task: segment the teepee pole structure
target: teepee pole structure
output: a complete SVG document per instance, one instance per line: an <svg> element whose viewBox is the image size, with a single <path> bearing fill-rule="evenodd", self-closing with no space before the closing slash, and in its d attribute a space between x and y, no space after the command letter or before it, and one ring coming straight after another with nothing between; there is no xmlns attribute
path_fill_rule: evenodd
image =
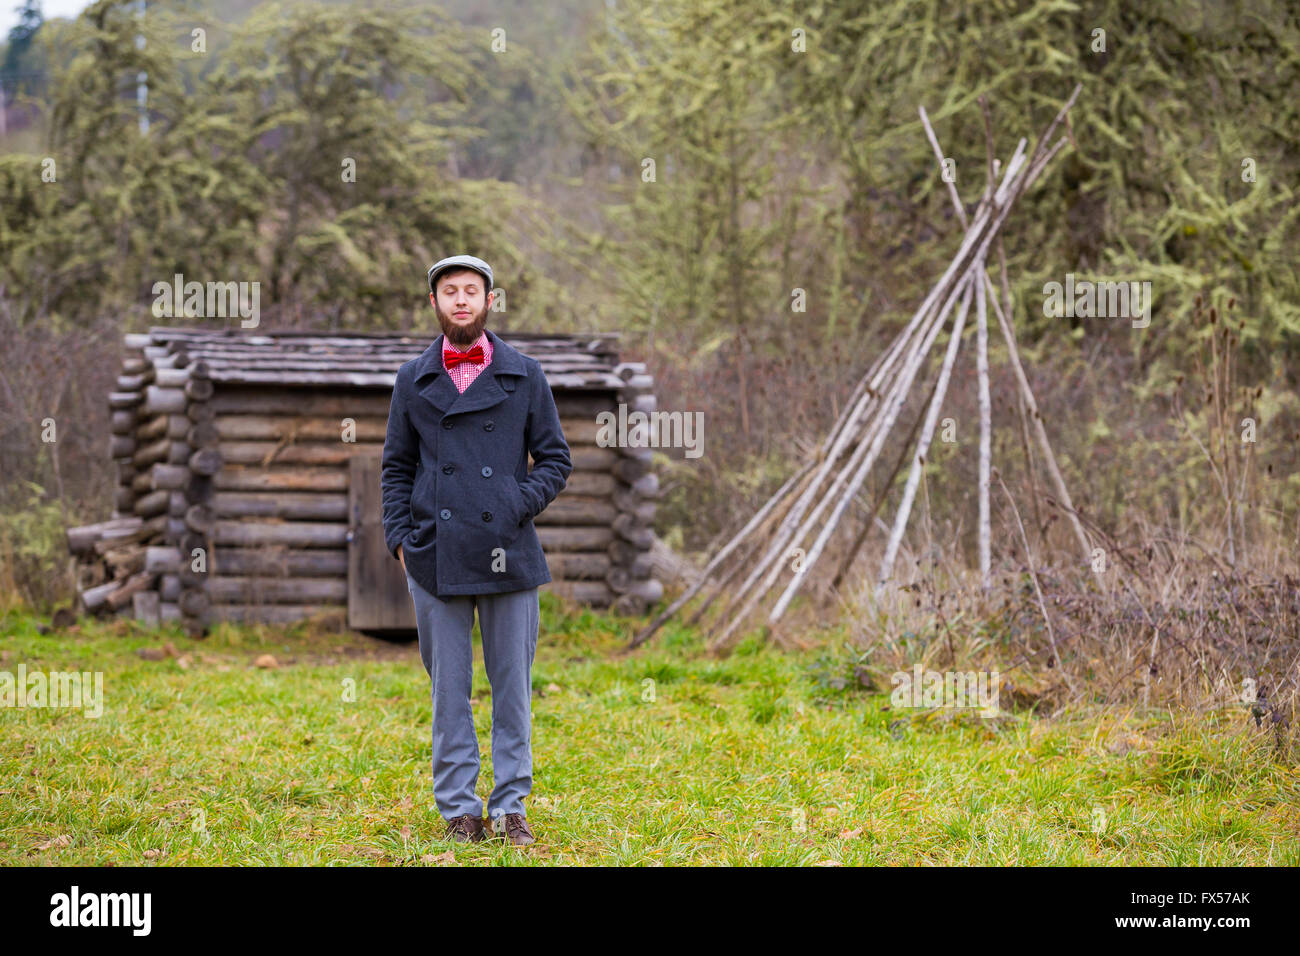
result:
<svg viewBox="0 0 1300 956"><path fill-rule="evenodd" d="M846 556L837 557L836 587L875 523L889 534L876 582L878 590L890 580L955 366L969 313L974 305L978 387L980 475L978 538L981 578L987 586L991 571L991 407L988 358L988 306L989 300L1007 344L1008 358L1052 483L1086 554L1089 541L1073 508L1022 365L1010 322L990 281L985 263L1013 206L1069 140L1051 140L1079 93L1078 85L1029 151L1023 138L1004 167L994 159L987 105L981 101L988 138L988 175L983 195L968 216L953 181L944 180L964 235L955 255L901 331L868 367L821 446L709 561L697 581L631 641L629 649L642 644L699 593L706 596L690 618L698 621L720 596L726 599L711 619L709 648L717 650L729 643L773 590L786 569L793 572L768 614L769 625L779 621L826 551L835 533L847 525L846 516L878 461L939 338L953 316L946 348L930 392L905 437L912 454L899 456ZM881 523L877 514L906 459L912 463L891 527ZM945 159L928 116L921 107L921 124L941 166Z"/></svg>
<svg viewBox="0 0 1300 956"><path fill-rule="evenodd" d="M1023 185L1016 179L1025 163L1022 143L1014 155L992 205L984 205L976 212L968 237L975 232L975 240L962 246L973 250L964 262L960 255L949 268L949 273L959 272L961 278L955 281L964 281L972 276L984 274L982 263L997 230L1010 211L1011 203L998 206L998 198L1019 192ZM888 407L880 427L872 435L869 455L855 476L849 492L850 497L856 494L896 418L924 354L916 356L914 364L906 366L891 396L895 399ZM848 503L847 499L841 501L827 521L803 564L803 568L792 579L770 613L768 623L775 623L782 615L806 578L809 567L819 557L831 535L837 529L839 519ZM715 642L719 645L724 644L739 622L733 620ZM946 303L944 315L955 301L957 291L954 287ZM923 352L928 353L938 329L937 324L932 335L925 344ZM838 489L832 488L828 494L834 495Z"/></svg>

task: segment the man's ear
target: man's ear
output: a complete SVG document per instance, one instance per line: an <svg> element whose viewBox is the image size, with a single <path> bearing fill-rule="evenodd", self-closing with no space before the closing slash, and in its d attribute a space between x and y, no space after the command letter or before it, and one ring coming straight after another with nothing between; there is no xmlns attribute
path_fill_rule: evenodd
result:
<svg viewBox="0 0 1300 956"><path fill-rule="evenodd" d="M486 295L485 300L485 308L490 308L494 300L494 290L489 290Z"/></svg>
<svg viewBox="0 0 1300 956"><path fill-rule="evenodd" d="M436 309L436 294L432 291L429 296L431 305L433 305Z"/></svg>

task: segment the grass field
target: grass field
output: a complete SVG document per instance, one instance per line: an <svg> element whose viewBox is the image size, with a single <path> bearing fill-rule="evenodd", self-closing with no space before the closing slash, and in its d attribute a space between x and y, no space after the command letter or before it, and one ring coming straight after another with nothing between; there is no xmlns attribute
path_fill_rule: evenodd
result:
<svg viewBox="0 0 1300 956"><path fill-rule="evenodd" d="M539 842L530 848L445 843L431 792L428 682L414 646L300 626L286 629L220 627L202 642L128 621L82 622L65 632L42 635L33 616L11 611L0 626L0 671L103 671L103 714L94 719L72 708L4 708L0 713L0 864L11 865L447 865L500 864L760 865L963 864L1300 865L1300 771L1279 761L1246 712L1059 715L1051 721L1022 710L991 721L956 712L890 709L888 689L874 692L834 677L851 652L786 653L748 643L722 661L702 654L699 635L670 627L631 657L618 654L630 622L565 607L543 594L543 622L534 672L534 789L526 808ZM475 710L483 756L479 794L490 792L490 697L477 651ZM173 651L154 661L139 654L171 643Z"/></svg>

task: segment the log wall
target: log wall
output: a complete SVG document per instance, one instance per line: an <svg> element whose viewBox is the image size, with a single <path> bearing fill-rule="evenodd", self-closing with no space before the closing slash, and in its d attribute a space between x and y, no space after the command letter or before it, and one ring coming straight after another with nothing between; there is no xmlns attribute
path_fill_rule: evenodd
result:
<svg viewBox="0 0 1300 956"><path fill-rule="evenodd" d="M147 335L127 335L121 374L110 400L109 450L118 478L112 521L68 530L69 548L78 558L82 599L87 611L131 613L144 620L181 620L189 633L203 633L214 620L285 622L347 605L348 459L361 452L381 455L392 389L364 358L331 358L325 376L318 360L280 359L264 347L244 353L240 344L215 346ZM548 586L578 602L638 615L663 595L650 558L658 485L648 448L599 446L595 416L602 411L655 411L652 380L640 363L623 363L592 379L589 357L575 354L570 363L558 354L547 365L574 464L567 487L535 521L554 581Z"/></svg>

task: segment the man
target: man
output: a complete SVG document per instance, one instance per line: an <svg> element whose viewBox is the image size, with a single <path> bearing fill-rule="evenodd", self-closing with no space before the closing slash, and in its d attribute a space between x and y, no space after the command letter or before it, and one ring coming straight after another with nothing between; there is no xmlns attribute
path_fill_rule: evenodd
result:
<svg viewBox="0 0 1300 956"><path fill-rule="evenodd" d="M432 683L432 766L435 800L452 840L485 840L482 804L475 791L479 770L479 749L471 707L473 618L477 606L485 665L492 691L492 755L495 783L487 805L494 833L519 846L534 842L522 802L531 790L531 675L539 624L538 586L552 579L532 521L565 487L572 463L550 387L539 363L484 329L493 297L493 273L486 261L460 254L438 261L428 272L430 299L443 331L422 355L400 367L393 392L382 459L382 506L386 545L405 570L416 613L421 657Z"/></svg>

